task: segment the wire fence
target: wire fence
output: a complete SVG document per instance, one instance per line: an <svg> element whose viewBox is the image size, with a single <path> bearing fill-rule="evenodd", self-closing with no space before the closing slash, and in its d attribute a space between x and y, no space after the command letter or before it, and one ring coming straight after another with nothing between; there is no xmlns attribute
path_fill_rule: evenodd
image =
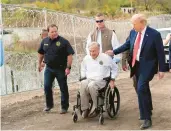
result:
<svg viewBox="0 0 171 131"><path fill-rule="evenodd" d="M95 23L93 19L94 18L82 17L75 15L59 12L52 11L44 9L40 9L23 7L12 5L2 5L3 25L4 29L8 30L12 30L12 34L4 35L3 38L3 43L6 48L13 48L15 43L16 35L19 40L22 44L27 41L28 46L32 44L37 48L40 42L39 36L42 28L46 28L50 24L54 24L58 25L59 34L69 40L76 53L74 57L71 73L68 78L68 83L77 82L79 78L79 72L80 64L82 60L85 55L85 49L86 39L88 35L95 27ZM38 61L37 54L36 52L32 53L14 52L9 51L5 51L5 66L1 67L1 71L4 77L0 79L4 82L1 87L1 95L30 90L42 88L43 86L43 73L38 73L37 67ZM117 36L120 43L123 43L128 35L129 32L132 27L129 21L125 20L126 21L105 21L106 26L111 29L115 31ZM171 15L163 15L159 16L151 17L148 20L149 25L154 28L158 28L171 27ZM54 84L57 85L57 83Z"/></svg>

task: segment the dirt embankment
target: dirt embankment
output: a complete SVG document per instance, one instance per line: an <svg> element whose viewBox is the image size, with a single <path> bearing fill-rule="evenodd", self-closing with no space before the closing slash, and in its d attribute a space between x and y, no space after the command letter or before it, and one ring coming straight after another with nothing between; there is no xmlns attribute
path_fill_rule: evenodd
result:
<svg viewBox="0 0 171 131"><path fill-rule="evenodd" d="M76 95L79 85L78 83L74 84L70 87L70 105L69 112L64 115L59 115L60 107L60 94L58 89L55 89L54 97L55 103L55 107L51 112L47 113L42 112L44 105L44 101L43 90L40 90L15 94L1 97L1 126L2 130L19 130L23 129L28 130L59 130L57 129L64 130L80 130L84 129L89 130L139 130L140 123L142 122L138 120L139 114L137 99L136 94L132 85L132 79L125 78L117 81L117 85L119 89L121 98L121 102L120 111L116 119L112 120L105 115L105 121L104 125L99 125L98 121L98 117L89 119L83 119L79 116L78 122L73 124L72 117L72 107L76 102ZM156 130L171 130L171 73L167 73L164 79L160 80L160 81L155 77L153 81L150 83L153 100L153 107L154 107L152 119L153 121L153 126L149 129Z"/></svg>

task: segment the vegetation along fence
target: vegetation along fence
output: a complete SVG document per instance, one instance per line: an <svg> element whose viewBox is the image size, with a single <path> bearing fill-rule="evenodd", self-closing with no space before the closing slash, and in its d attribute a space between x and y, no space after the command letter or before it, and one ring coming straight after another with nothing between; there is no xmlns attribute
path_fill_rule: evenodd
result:
<svg viewBox="0 0 171 131"><path fill-rule="evenodd" d="M3 42L5 50L5 65L1 67L1 73L3 74L2 81L1 91L1 95L30 90L42 88L43 86L43 72L39 73L37 69L38 64L37 53L36 51L39 45L40 41L40 33L42 28L46 28L48 25L53 23L59 26L59 34L63 36L69 40L76 53L75 54L71 73L68 78L68 83L77 82L79 78L80 63L85 55L85 47L86 39L88 35L95 27L95 23L93 18L83 17L78 16L61 12L57 12L44 9L29 8L11 5L2 5L3 24L4 28L7 32L3 37ZM129 20L115 21L109 21L105 21L107 27L115 30L119 41L122 45L128 35L130 29L132 28ZM151 27L158 28L171 27L171 15L162 15L158 16L148 17L148 22Z"/></svg>

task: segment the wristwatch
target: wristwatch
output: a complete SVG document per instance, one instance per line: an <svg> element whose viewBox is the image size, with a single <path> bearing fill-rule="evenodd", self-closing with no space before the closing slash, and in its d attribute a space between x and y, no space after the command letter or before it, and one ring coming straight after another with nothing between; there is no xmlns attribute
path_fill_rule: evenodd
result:
<svg viewBox="0 0 171 131"><path fill-rule="evenodd" d="M71 70L71 66L67 66L68 69Z"/></svg>

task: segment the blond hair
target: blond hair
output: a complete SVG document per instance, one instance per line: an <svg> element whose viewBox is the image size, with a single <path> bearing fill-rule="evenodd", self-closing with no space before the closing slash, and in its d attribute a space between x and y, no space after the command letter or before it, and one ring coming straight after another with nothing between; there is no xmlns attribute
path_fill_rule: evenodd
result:
<svg viewBox="0 0 171 131"><path fill-rule="evenodd" d="M145 23L143 24L147 25L147 19L145 15L143 14L134 14L131 19L131 21L139 21L141 23Z"/></svg>

